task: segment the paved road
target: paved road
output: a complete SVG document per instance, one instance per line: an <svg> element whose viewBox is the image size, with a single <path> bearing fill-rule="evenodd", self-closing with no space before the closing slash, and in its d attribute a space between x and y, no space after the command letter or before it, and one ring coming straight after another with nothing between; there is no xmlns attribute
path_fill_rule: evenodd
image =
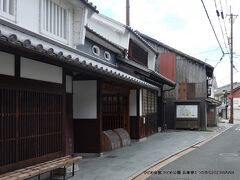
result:
<svg viewBox="0 0 240 180"><path fill-rule="evenodd" d="M240 124L236 124L231 128L215 138L211 141L207 143L186 155L181 157L175 161L165 166L158 171L152 173L158 173L150 176L148 179L173 180L177 179L197 180L240 180Z"/></svg>

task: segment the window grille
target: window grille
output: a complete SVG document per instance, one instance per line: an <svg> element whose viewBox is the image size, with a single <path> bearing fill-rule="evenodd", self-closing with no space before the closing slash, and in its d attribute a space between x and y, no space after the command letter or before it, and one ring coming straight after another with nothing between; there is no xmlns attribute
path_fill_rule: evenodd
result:
<svg viewBox="0 0 240 180"><path fill-rule="evenodd" d="M145 115L153 113L156 113L157 111L157 93L149 91L150 90L143 89L143 114Z"/></svg>
<svg viewBox="0 0 240 180"><path fill-rule="evenodd" d="M15 20L15 0L0 0L0 12L1 16L3 16L11 20Z"/></svg>
<svg viewBox="0 0 240 180"><path fill-rule="evenodd" d="M52 0L42 0L42 28L43 32L56 38L63 40L67 40L67 36L68 18L68 12L67 7L64 6L64 4L58 4Z"/></svg>
<svg viewBox="0 0 240 180"><path fill-rule="evenodd" d="M105 95L103 96L102 111L102 124L103 122L102 128L104 131L107 130L111 129L124 128L124 124L126 112L126 102L127 102L125 97L124 96L110 95Z"/></svg>
<svg viewBox="0 0 240 180"><path fill-rule="evenodd" d="M23 90L4 88L0 88L0 175L6 165L10 165L14 168L17 167L18 163L23 163L28 160L33 164L37 162L42 157L48 155L51 160L50 154L52 156L57 153L62 154L63 150L63 144L62 140L63 134L63 130L62 126L63 120L62 95L45 92L40 92L29 90Z"/></svg>

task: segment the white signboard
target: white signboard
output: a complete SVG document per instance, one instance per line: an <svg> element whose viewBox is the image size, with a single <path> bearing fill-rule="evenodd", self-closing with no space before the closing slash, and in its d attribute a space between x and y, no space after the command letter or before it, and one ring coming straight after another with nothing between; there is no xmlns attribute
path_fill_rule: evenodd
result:
<svg viewBox="0 0 240 180"><path fill-rule="evenodd" d="M176 118L198 118L198 105L177 105L176 108Z"/></svg>

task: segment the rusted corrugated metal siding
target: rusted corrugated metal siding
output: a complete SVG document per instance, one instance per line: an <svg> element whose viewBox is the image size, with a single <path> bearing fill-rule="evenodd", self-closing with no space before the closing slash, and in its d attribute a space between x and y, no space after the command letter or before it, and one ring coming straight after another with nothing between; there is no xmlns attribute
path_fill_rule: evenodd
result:
<svg viewBox="0 0 240 180"><path fill-rule="evenodd" d="M160 55L160 74L161 74L171 80L175 82L176 82L176 54L174 53L163 53L161 54Z"/></svg>

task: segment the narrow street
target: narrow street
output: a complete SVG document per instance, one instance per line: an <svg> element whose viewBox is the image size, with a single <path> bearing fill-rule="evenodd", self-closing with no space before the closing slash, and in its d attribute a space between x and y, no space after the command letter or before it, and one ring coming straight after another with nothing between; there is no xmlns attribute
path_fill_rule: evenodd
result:
<svg viewBox="0 0 240 180"><path fill-rule="evenodd" d="M240 134L240 124L236 124L231 128L226 131L212 140L203 145L199 147L194 147L196 149L185 155L154 172L148 171L147 170L146 174L152 174L148 179L185 179L217 180L224 180L228 179L235 180L240 179L240 174L239 170L240 164L240 140L239 142Z"/></svg>
<svg viewBox="0 0 240 180"><path fill-rule="evenodd" d="M240 33L235 32L240 26L238 14L240 5L240 1L220 2L203 0L199 1L129 0L118 1L110 0L39 0L32 1L0 0L0 180L49 179L94 180L173 179L240 179L240 60Z"/></svg>

